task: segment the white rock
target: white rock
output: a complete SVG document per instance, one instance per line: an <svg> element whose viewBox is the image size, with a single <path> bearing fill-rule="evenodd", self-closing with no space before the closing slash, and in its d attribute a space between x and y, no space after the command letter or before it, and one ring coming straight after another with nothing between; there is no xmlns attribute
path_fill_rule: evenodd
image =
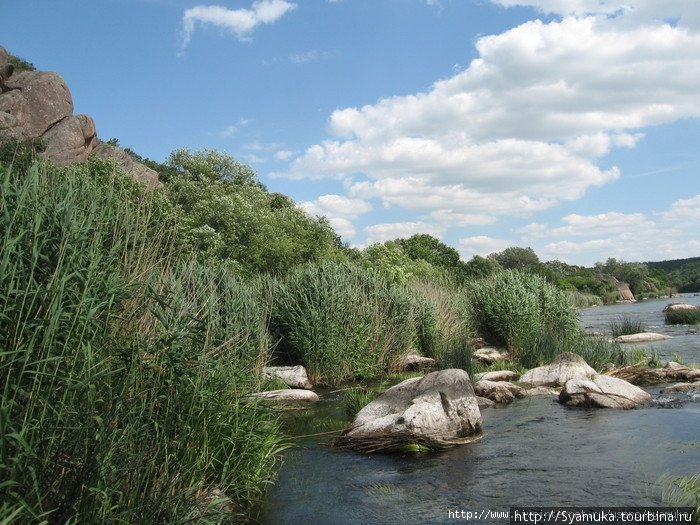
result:
<svg viewBox="0 0 700 525"><path fill-rule="evenodd" d="M284 401L299 402L316 402L320 400L317 394L309 390L293 389L283 389L281 390L275 390L256 393L248 396L254 398L259 398L264 400L286 402Z"/></svg>
<svg viewBox="0 0 700 525"><path fill-rule="evenodd" d="M613 340L619 343L640 343L657 341L664 340L672 338L667 335L651 332L644 332L642 333L623 335L619 336Z"/></svg>
<svg viewBox="0 0 700 525"><path fill-rule="evenodd" d="M536 386L561 386L571 379L578 379L591 377L596 374L595 370L587 364L583 358L576 354L566 352L558 355L551 364L529 370L520 378L520 382Z"/></svg>
<svg viewBox="0 0 700 525"><path fill-rule="evenodd" d="M572 406L629 409L651 402L651 395L645 391L621 379L604 375L597 375L589 379L570 379L564 386L558 399L561 403Z"/></svg>
<svg viewBox="0 0 700 525"><path fill-rule="evenodd" d="M501 370L499 371L492 371L480 373L474 376L475 381L485 380L490 381L513 381L517 380L521 376L517 373L512 371L506 370Z"/></svg>
<svg viewBox="0 0 700 525"><path fill-rule="evenodd" d="M269 367L263 367L263 376L267 379L278 379L284 382L289 386L293 388L297 388L310 389L314 387L308 378L306 369L301 365L295 366Z"/></svg>

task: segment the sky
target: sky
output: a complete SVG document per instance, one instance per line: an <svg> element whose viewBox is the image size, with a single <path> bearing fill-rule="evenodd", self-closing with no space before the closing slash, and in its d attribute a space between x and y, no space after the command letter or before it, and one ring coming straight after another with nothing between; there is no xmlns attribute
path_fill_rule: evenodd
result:
<svg viewBox="0 0 700 525"><path fill-rule="evenodd" d="M0 45L41 69L59 72L71 90L76 112L93 116L101 139L117 138L121 145L162 163L174 149L217 149L253 167L268 189L292 196L308 213L326 216L345 242L356 247L426 232L457 248L464 260L516 246L533 248L540 258L588 266L611 257L628 261L654 261L700 256L700 0L217 0L2 0Z"/></svg>

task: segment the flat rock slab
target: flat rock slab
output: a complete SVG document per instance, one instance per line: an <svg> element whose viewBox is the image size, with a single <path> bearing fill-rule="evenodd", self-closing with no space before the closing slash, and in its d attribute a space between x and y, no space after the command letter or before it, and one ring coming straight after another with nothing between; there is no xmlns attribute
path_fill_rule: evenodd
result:
<svg viewBox="0 0 700 525"><path fill-rule="evenodd" d="M293 389L284 389L280 390L275 390L256 393L250 395L251 398L257 398L268 401L279 402L315 402L319 401L319 396L315 393L309 390Z"/></svg>
<svg viewBox="0 0 700 525"><path fill-rule="evenodd" d="M399 441L408 438L416 438L428 443L446 444L463 442L462 438L480 433L482 422L477 400L467 372L460 369L448 369L430 373L424 377L411 378L387 390L366 406L358 413L350 430L344 434L343 439L345 443L353 439L364 442L374 438L391 440L393 435Z"/></svg>
<svg viewBox="0 0 700 525"><path fill-rule="evenodd" d="M626 335L619 336L613 340L618 343L641 343L657 341L669 339L672 337L667 335L651 332L644 332L641 333Z"/></svg>
<svg viewBox="0 0 700 525"><path fill-rule="evenodd" d="M508 404L512 402L517 398L520 398L524 396L522 388L509 382L499 381L491 381L482 379L474 384L475 393L479 396L484 397L500 404Z"/></svg>
<svg viewBox="0 0 700 525"><path fill-rule="evenodd" d="M289 386L293 388L312 389L313 385L308 378L306 369L301 365L295 366L265 367L263 369L263 376L267 379L278 379L284 382Z"/></svg>
<svg viewBox="0 0 700 525"><path fill-rule="evenodd" d="M572 379L582 379L594 376L597 372L585 362L583 358L576 354L570 353L563 353L558 355L550 365L534 368L525 373L520 379L521 383L537 386L562 386L568 381Z"/></svg>
<svg viewBox="0 0 700 525"><path fill-rule="evenodd" d="M477 350L473 353L473 357L479 361L486 364L492 364L497 361L507 359L509 356L507 352L501 352L496 348L490 347L486 347Z"/></svg>
<svg viewBox="0 0 700 525"><path fill-rule="evenodd" d="M630 409L652 402L652 398L649 393L621 379L604 375L597 375L589 379L570 379L564 386L559 396L559 401L567 406Z"/></svg>
<svg viewBox="0 0 700 525"><path fill-rule="evenodd" d="M694 310L698 308L694 305L689 304L685 303L671 303L667 305L666 305L663 310L664 312L668 311L681 310Z"/></svg>
<svg viewBox="0 0 700 525"><path fill-rule="evenodd" d="M475 381L485 380L490 381L513 381L517 380L521 376L517 373L512 371L506 370L502 370L500 371L492 371L475 374L474 377Z"/></svg>
<svg viewBox="0 0 700 525"><path fill-rule="evenodd" d="M559 396L561 389L551 387L541 386L536 386L536 387L525 389L524 388L522 392L524 396L537 396L544 395Z"/></svg>

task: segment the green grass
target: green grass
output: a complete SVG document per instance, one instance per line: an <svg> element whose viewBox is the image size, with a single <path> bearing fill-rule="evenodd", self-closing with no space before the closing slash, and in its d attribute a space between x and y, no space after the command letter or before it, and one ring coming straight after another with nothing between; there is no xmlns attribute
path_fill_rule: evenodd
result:
<svg viewBox="0 0 700 525"><path fill-rule="evenodd" d="M379 396L384 389L380 388L355 387L346 391L343 402L346 413L349 417L353 417L363 408Z"/></svg>
<svg viewBox="0 0 700 525"><path fill-rule="evenodd" d="M94 161L73 170L40 165L0 167L0 393L0 523L31 523L176 523L184 520L198 506L197 495L217 488L233 501L242 521L273 478L283 444L276 419L263 407L244 397L257 387L257 371L268 358L271 342L267 333L267 313L256 285L244 283L225 269L175 262L172 232L175 228L159 193L146 190L112 170L109 164ZM207 513L213 523L228 518L211 510Z"/></svg>
<svg viewBox="0 0 700 525"><path fill-rule="evenodd" d="M665 311L665 324L674 325L684 324L689 325L700 324L700 308L693 309L673 309Z"/></svg>
<svg viewBox="0 0 700 525"><path fill-rule="evenodd" d="M617 337L624 335L630 335L644 332L646 328L641 320L633 319L627 315L619 316L615 319L610 321L609 326L612 336Z"/></svg>
<svg viewBox="0 0 700 525"><path fill-rule="evenodd" d="M662 492L662 499L666 505L695 507L695 518L694 523L700 524L700 473L688 476L675 476L665 475L660 478L657 484L661 486Z"/></svg>

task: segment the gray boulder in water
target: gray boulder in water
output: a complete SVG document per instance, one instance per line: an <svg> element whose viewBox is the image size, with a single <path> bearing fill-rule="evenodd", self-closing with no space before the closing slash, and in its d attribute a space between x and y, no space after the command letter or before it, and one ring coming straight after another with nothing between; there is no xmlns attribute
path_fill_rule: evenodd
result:
<svg viewBox="0 0 700 525"><path fill-rule="evenodd" d="M342 438L346 444L354 439L367 441L373 438L381 439L394 437L398 443L404 438L414 438L427 444L446 445L462 443L469 436L480 433L482 424L482 420L476 397L467 372L460 369L447 369L431 373L423 377L409 379L389 389L362 409L357 415L350 430Z"/></svg>
<svg viewBox="0 0 700 525"><path fill-rule="evenodd" d="M535 386L561 386L571 379L581 379L591 377L596 375L596 371L586 363L584 359L576 354L567 352L558 355L550 365L535 368L530 370L520 377L520 382Z"/></svg>
<svg viewBox="0 0 700 525"><path fill-rule="evenodd" d="M638 387L621 379L604 375L596 375L589 379L574 379L567 381L559 396L559 401L569 406L629 409L650 403L652 399L650 394Z"/></svg>

